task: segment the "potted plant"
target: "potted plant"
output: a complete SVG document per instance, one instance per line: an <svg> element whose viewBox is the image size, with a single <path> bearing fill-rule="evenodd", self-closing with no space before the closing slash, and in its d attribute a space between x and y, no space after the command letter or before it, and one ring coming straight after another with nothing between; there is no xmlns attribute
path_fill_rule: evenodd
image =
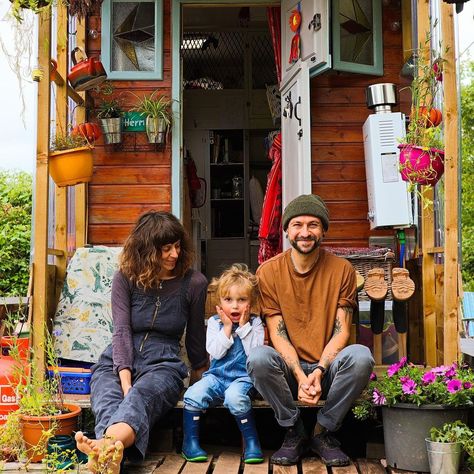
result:
<svg viewBox="0 0 474 474"><path fill-rule="evenodd" d="M468 409L473 406L474 392L474 372L469 367L455 363L449 366L442 366L429 369L408 363L405 357L398 362L390 366L384 375L378 378L373 374L370 382L360 401L353 410L356 418L363 419L374 413L374 407L382 407L382 414L387 462L390 466L411 471L430 471L425 445L425 439L432 427L441 427L445 422L467 421Z"/></svg>
<svg viewBox="0 0 474 474"><path fill-rule="evenodd" d="M442 112L435 107L435 100L439 99L442 81L442 73L444 60L431 50L431 39L428 35L425 45L420 47L415 56L415 68L413 81L409 87L412 99L410 118L406 134L398 148L400 149L399 168L402 179L408 182L410 191L414 190L417 185L434 186L441 177L444 171L444 147L440 125L442 121Z"/></svg>
<svg viewBox="0 0 474 474"><path fill-rule="evenodd" d="M57 133L52 143L49 155L49 170L50 174L57 186L61 187L89 182L92 178L93 170L92 143L81 133L73 133L65 134Z"/></svg>
<svg viewBox="0 0 474 474"><path fill-rule="evenodd" d="M21 24L23 20L22 15L22 9L27 9L32 11L37 14L41 12L51 8L53 4L54 0L10 0L11 4L11 13L14 18Z"/></svg>
<svg viewBox="0 0 474 474"><path fill-rule="evenodd" d="M53 367L53 373L51 377L41 376L32 349L29 350L27 360L22 356L18 347L13 344L8 357L11 361L9 376L9 382L17 396L18 409L8 414L6 423L0 427L0 441L7 439L6 445L2 444L3 457L27 459L27 463L40 461L46 455L48 441L52 436L63 435L70 435L78 428L78 419L82 408L71 404L64 403L57 359L54 347L53 336L46 331L44 354L47 365Z"/></svg>
<svg viewBox="0 0 474 474"><path fill-rule="evenodd" d="M110 81L105 81L100 88L100 93L96 107L96 114L103 131L105 144L117 144L121 142L122 118L123 112L121 99L113 96L114 92L114 88Z"/></svg>
<svg viewBox="0 0 474 474"><path fill-rule="evenodd" d="M149 142L161 144L165 143L168 130L172 122L172 113L171 109L172 101L167 97L163 95L158 96L158 91L154 91L149 97L145 96L141 98L138 98L138 103L132 110L140 113L146 117L146 129Z"/></svg>
<svg viewBox="0 0 474 474"><path fill-rule="evenodd" d="M446 423L441 427L435 427L431 428L429 438L426 438L426 444L431 474L457 474L460 464L462 451L467 451L468 457L467 463L471 470L474 468L474 431L469 428L466 424L458 420L452 423Z"/></svg>

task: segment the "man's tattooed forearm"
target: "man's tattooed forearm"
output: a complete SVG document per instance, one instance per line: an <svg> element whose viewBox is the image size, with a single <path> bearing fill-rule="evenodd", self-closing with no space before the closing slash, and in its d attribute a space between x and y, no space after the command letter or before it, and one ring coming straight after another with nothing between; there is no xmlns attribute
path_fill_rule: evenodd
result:
<svg viewBox="0 0 474 474"><path fill-rule="evenodd" d="M339 319L336 318L335 323L334 321L334 326L332 336L334 336L338 334L342 331L342 326L339 320Z"/></svg>
<svg viewBox="0 0 474 474"><path fill-rule="evenodd" d="M346 317L349 316L351 316L352 318L353 312L353 308L351 307L341 307L342 311L343 310Z"/></svg>
<svg viewBox="0 0 474 474"><path fill-rule="evenodd" d="M289 339L285 324L283 320L280 320L277 327L277 335L281 337L289 342Z"/></svg>

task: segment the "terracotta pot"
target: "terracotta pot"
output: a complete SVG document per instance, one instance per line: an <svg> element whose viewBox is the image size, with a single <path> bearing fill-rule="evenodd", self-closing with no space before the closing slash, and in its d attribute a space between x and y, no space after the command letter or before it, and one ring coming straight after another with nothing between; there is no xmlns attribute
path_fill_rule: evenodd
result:
<svg viewBox="0 0 474 474"><path fill-rule="evenodd" d="M400 150L399 162L400 164L400 173L403 180L407 182L434 186L442 176L444 172L444 151L437 149L425 149L420 147L407 144L401 144L397 146Z"/></svg>
<svg viewBox="0 0 474 474"><path fill-rule="evenodd" d="M93 172L93 165L92 148L88 147L82 147L74 149L50 152L49 157L49 172L55 183L60 187L88 182L91 180Z"/></svg>
<svg viewBox="0 0 474 474"><path fill-rule="evenodd" d="M81 408L75 405L65 404L64 406L70 411L67 413L48 416L36 416L20 415L21 426L23 438L25 442L27 450L27 455L31 462L38 462L42 460L46 452L47 446L47 439L41 439L44 431L49 430L53 425L53 423L57 423L58 427L55 431L53 435L72 435L73 431L76 431L78 427L78 419L81 412ZM34 448L38 446L38 453Z"/></svg>

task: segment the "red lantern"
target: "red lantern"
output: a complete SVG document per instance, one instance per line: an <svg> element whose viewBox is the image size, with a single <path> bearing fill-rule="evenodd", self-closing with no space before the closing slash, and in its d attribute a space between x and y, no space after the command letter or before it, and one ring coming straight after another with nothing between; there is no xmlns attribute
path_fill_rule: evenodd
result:
<svg viewBox="0 0 474 474"><path fill-rule="evenodd" d="M293 10L290 16L289 20L290 28L293 32L297 32L301 24L301 15L299 11L297 10Z"/></svg>

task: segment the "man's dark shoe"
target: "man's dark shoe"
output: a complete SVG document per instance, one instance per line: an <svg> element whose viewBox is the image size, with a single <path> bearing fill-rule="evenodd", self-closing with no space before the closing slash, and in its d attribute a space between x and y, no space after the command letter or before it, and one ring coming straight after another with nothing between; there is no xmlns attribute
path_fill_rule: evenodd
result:
<svg viewBox="0 0 474 474"><path fill-rule="evenodd" d="M306 451L307 439L303 429L296 426L288 429L281 448L271 456L271 462L280 465L292 465L297 463Z"/></svg>
<svg viewBox="0 0 474 474"><path fill-rule="evenodd" d="M313 452L318 455L326 466L345 466L350 464L350 458L341 450L339 441L327 431L325 431L313 437L310 443L310 447Z"/></svg>

